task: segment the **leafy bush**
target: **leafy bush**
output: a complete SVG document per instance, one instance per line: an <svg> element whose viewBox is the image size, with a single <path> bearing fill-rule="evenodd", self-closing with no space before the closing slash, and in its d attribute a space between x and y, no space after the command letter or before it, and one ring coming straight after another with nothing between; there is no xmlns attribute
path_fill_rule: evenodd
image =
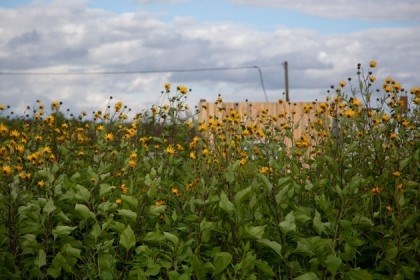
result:
<svg viewBox="0 0 420 280"><path fill-rule="evenodd" d="M406 95L402 85L388 78L379 92L372 89L375 78L371 71L377 64L371 61L367 75L358 64L356 83L341 81L326 101L305 109L302 114L315 113L316 119L312 120L298 139L294 139L293 132L296 128L288 115L272 116L266 112L254 120L233 110L226 112L221 120L215 117L198 124L187 114L186 99L190 91L181 85L172 93L170 84L166 84L160 104L128 121L128 108L120 102L111 101L105 110L95 111L90 119L83 113L78 117L62 113L59 102L53 102L47 116L45 106L38 100L23 117L10 117L10 109L0 104L2 118L0 124L0 278L5 279L38 278L175 279L419 279L419 149L418 136L420 88L410 90L410 101L398 98ZM220 96L217 104L223 112L223 102Z"/></svg>

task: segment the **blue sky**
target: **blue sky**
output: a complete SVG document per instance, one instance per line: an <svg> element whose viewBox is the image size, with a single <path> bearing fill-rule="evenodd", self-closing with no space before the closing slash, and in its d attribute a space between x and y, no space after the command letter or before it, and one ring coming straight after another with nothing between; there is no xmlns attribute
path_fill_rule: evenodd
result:
<svg viewBox="0 0 420 280"><path fill-rule="evenodd" d="M277 64L285 60L289 62L291 92L295 100L310 100L324 97L326 89L331 85L354 74L355 65L360 62L366 65L372 59L378 60L377 79L393 76L408 87L418 85L420 53L418 46L420 42L420 0L402 0L397 3L393 0L355 0L351 1L323 0L314 1L308 0L291 1L285 0L77 0L0 0L0 71L46 72L143 70L158 69L182 69ZM81 110L90 102L101 102L111 93L139 106L154 104L157 98L149 92L158 92L165 81L186 84L194 89L190 100L192 104L203 98L215 99L220 92L229 100L247 99L261 101L261 87L257 71L247 70L179 74L171 73L151 75L108 77L90 77L90 81L84 77L61 77L56 76L20 77L0 76L0 102L22 107L36 97L49 100L60 98L65 100L71 107ZM266 89L270 100L275 100L284 91L283 68L279 66L262 68Z"/></svg>

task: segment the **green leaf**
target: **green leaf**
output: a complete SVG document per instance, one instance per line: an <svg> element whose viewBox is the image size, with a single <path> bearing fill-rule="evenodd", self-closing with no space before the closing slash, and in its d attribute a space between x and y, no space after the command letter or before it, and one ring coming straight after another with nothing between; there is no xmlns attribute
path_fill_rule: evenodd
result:
<svg viewBox="0 0 420 280"><path fill-rule="evenodd" d="M165 238L166 239L170 241L176 246L178 245L179 241L177 236L173 234L168 232L165 232L163 233Z"/></svg>
<svg viewBox="0 0 420 280"><path fill-rule="evenodd" d="M86 205L82 204L76 204L75 207L75 211L81 218L86 220L90 218L93 218L94 220L95 216L94 213L90 211L90 210Z"/></svg>
<svg viewBox="0 0 420 280"><path fill-rule="evenodd" d="M35 266L39 268L40 268L46 264L46 254L44 250L43 249L39 249L38 254L34 261Z"/></svg>
<svg viewBox="0 0 420 280"><path fill-rule="evenodd" d="M252 187L250 186L242 190L237 193L236 194L234 200L237 205L239 205L243 199L251 193Z"/></svg>
<svg viewBox="0 0 420 280"><path fill-rule="evenodd" d="M53 212L56 208L54 204L54 200L53 202L52 198L49 198L46 203L43 209L44 210L42 211L48 215Z"/></svg>
<svg viewBox="0 0 420 280"><path fill-rule="evenodd" d="M265 261L259 260L255 260L254 263L257 267L259 269L265 274L269 276L275 276L275 273L273 271L271 266Z"/></svg>
<svg viewBox="0 0 420 280"><path fill-rule="evenodd" d="M257 242L265 246L270 248L275 252L282 258L283 258L281 252L281 246L278 242L269 240L267 239L259 239L261 240L257 240Z"/></svg>
<svg viewBox="0 0 420 280"><path fill-rule="evenodd" d="M77 248L72 247L71 244L67 243L63 246L63 250L62 250L66 257L70 257L72 258L79 259L80 257L81 250Z"/></svg>
<svg viewBox="0 0 420 280"><path fill-rule="evenodd" d="M220 198L219 207L226 212L226 213L231 214L233 213L235 209L234 205L228 198L225 192L222 191L221 195L220 193Z"/></svg>
<svg viewBox="0 0 420 280"><path fill-rule="evenodd" d="M244 230L245 237L247 237L253 239L261 239L264 233L265 227L267 226L263 225L265 226L256 226L252 227L250 226L246 226Z"/></svg>
<svg viewBox="0 0 420 280"><path fill-rule="evenodd" d="M303 274L293 279L298 280L319 280L318 276L313 272L310 272Z"/></svg>
<svg viewBox="0 0 420 280"><path fill-rule="evenodd" d="M76 187L76 191L75 198L79 201L84 202L88 202L91 196L91 195L90 191L86 189L86 188L79 184L77 184Z"/></svg>
<svg viewBox="0 0 420 280"><path fill-rule="evenodd" d="M398 254L398 248L394 246L388 250L387 251L386 259L390 261L393 261L396 257Z"/></svg>
<svg viewBox="0 0 420 280"><path fill-rule="evenodd" d="M173 270L173 271L168 272L168 274L169 280L179 280L179 276L178 272Z"/></svg>
<svg viewBox="0 0 420 280"><path fill-rule="evenodd" d="M111 184L102 183L101 185L100 183L99 190L99 196L101 197L105 197L109 194L112 193L113 190L117 188L114 186L109 185Z"/></svg>
<svg viewBox="0 0 420 280"><path fill-rule="evenodd" d="M370 227L374 226L374 223L368 218L364 216L356 215L352 220L352 224L354 225L358 225L364 227Z"/></svg>
<svg viewBox="0 0 420 280"><path fill-rule="evenodd" d="M359 269L350 269L350 271L346 273L346 275L349 279L354 280L371 280L373 279L371 274L368 271Z"/></svg>
<svg viewBox="0 0 420 280"><path fill-rule="evenodd" d="M323 223L321 220L321 216L319 212L315 210L315 215L313 221L313 225L316 232L320 235L326 231L327 230L325 229L330 227L330 223L328 222Z"/></svg>
<svg viewBox="0 0 420 280"><path fill-rule="evenodd" d="M400 207L403 207L405 203L405 198L403 193L401 193L400 196L399 200L398 198L398 203Z"/></svg>
<svg viewBox="0 0 420 280"><path fill-rule="evenodd" d="M136 238L134 232L130 226L131 225L127 225L127 228L121 233L119 242L122 247L128 251L131 248L136 245Z"/></svg>
<svg viewBox="0 0 420 280"><path fill-rule="evenodd" d="M409 158L406 158L401 161L400 160L399 169L401 171L410 163L411 159L411 157L407 157Z"/></svg>
<svg viewBox="0 0 420 280"><path fill-rule="evenodd" d="M289 190L290 189L289 185L284 187L277 193L277 194L275 199L277 204L277 205L281 203L282 200L285 195Z"/></svg>
<svg viewBox="0 0 420 280"><path fill-rule="evenodd" d="M228 252L220 252L216 254L214 258L213 264L215 268L214 274L216 274L216 275L220 273L227 268L227 266L231 263L232 259L232 255Z"/></svg>
<svg viewBox="0 0 420 280"><path fill-rule="evenodd" d="M128 206L131 210L136 211L138 207L139 201L135 197L128 195L121 195L121 198L124 206Z"/></svg>
<svg viewBox="0 0 420 280"><path fill-rule="evenodd" d="M289 232L293 232L296 231L296 227L295 218L292 210L290 213L286 215L285 220L282 222L280 222L280 227L286 236Z"/></svg>
<svg viewBox="0 0 420 280"><path fill-rule="evenodd" d="M101 227L97 222L92 228L91 233L90 231L90 235L95 239L96 242L98 238L101 235L102 231Z"/></svg>
<svg viewBox="0 0 420 280"><path fill-rule="evenodd" d="M239 166L239 162L235 162L235 163L228 166L224 175L225 175L225 178L228 183L233 183L235 179L235 171L238 167Z"/></svg>
<svg viewBox="0 0 420 280"><path fill-rule="evenodd" d="M164 240L165 238L165 236L161 233L157 231L153 232L148 232L143 239L143 241L150 241L159 242Z"/></svg>
<svg viewBox="0 0 420 280"><path fill-rule="evenodd" d="M339 258L335 256L329 255L325 261L326 265L327 265L327 269L331 272L332 276L336 276L335 275L338 269L342 263L342 260Z"/></svg>
<svg viewBox="0 0 420 280"><path fill-rule="evenodd" d="M258 173L257 176L262 179L263 182L267 192L271 193L272 189L273 189L273 185L272 184L269 180L264 174Z"/></svg>
<svg viewBox="0 0 420 280"><path fill-rule="evenodd" d="M165 204L160 206L152 205L149 210L150 214L154 216L160 216L160 214L164 212L166 208Z"/></svg>
<svg viewBox="0 0 420 280"><path fill-rule="evenodd" d="M134 222L136 221L137 217L137 213L134 212L130 210L126 209L119 209L118 212L118 214Z"/></svg>
<svg viewBox="0 0 420 280"><path fill-rule="evenodd" d="M57 226L54 230L53 228L52 233L55 239L58 236L68 235L77 227L74 227L59 225L61 226Z"/></svg>

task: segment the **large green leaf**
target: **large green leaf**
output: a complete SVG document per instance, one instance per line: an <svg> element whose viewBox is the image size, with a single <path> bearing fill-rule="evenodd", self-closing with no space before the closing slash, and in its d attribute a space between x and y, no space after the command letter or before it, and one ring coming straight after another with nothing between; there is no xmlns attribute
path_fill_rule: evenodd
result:
<svg viewBox="0 0 420 280"><path fill-rule="evenodd" d="M221 195L220 193L220 198L219 207L224 211L229 214L231 214L234 212L235 208L234 204L229 200L225 192L222 191Z"/></svg>
<svg viewBox="0 0 420 280"><path fill-rule="evenodd" d="M357 268L359 269L352 269L348 272L346 274L347 278L351 280L371 280L373 279L371 274L368 271L364 270Z"/></svg>
<svg viewBox="0 0 420 280"><path fill-rule="evenodd" d="M280 227L286 236L289 232L293 232L296 231L296 226L295 219L293 211L290 212L290 213L286 215L285 220L282 222L280 222Z"/></svg>
<svg viewBox="0 0 420 280"><path fill-rule="evenodd" d="M130 210L126 209L119 209L118 212L118 214L134 222L135 222L137 218L137 214L134 212Z"/></svg>
<svg viewBox="0 0 420 280"><path fill-rule="evenodd" d="M62 225L60 225L58 226L52 230L52 231L54 238L57 238L57 236L63 236L68 235L77 227L73 227Z"/></svg>
<svg viewBox="0 0 420 280"><path fill-rule="evenodd" d="M237 205L239 205L243 199L247 197L251 192L252 188L250 185L249 187L246 187L248 188L243 189L237 193L236 194L234 200Z"/></svg>
<svg viewBox="0 0 420 280"><path fill-rule="evenodd" d="M86 205L82 204L76 204L75 207L75 212L81 217L86 220L90 218L93 218L94 220L95 216L94 214Z"/></svg>
<svg viewBox="0 0 420 280"><path fill-rule="evenodd" d="M76 191L75 198L79 201L84 202L88 202L91 196L91 194L89 190L83 186L79 184L77 184L76 187Z"/></svg>
<svg viewBox="0 0 420 280"><path fill-rule="evenodd" d="M325 263L327 267L327 268L331 273L333 277L336 273L338 269L342 263L342 260L339 258L335 256L329 255L325 261Z"/></svg>
<svg viewBox="0 0 420 280"><path fill-rule="evenodd" d="M132 196L128 195L121 195L121 198L124 206L126 206L130 209L134 211L136 211L138 207L139 202L138 199Z"/></svg>
<svg viewBox="0 0 420 280"><path fill-rule="evenodd" d="M56 207L54 204L54 202L52 198L49 198L46 203L43 209L44 210L42 211L48 215L54 211L55 211Z"/></svg>
<svg viewBox="0 0 420 280"><path fill-rule="evenodd" d="M232 260L232 255L228 252L220 252L216 254L214 258L213 264L215 268L214 274L218 274L225 270Z"/></svg>
<svg viewBox="0 0 420 280"><path fill-rule="evenodd" d="M281 257L282 257L281 250L282 247L278 242L269 240L267 239L261 239L257 241L257 242L265 246L270 248L275 252Z"/></svg>
<svg viewBox="0 0 420 280"><path fill-rule="evenodd" d="M265 225L263 226L245 226L244 231L244 237L254 239L260 239L263 237L264 231L264 230L266 226Z"/></svg>
<svg viewBox="0 0 420 280"><path fill-rule="evenodd" d="M127 225L127 228L121 233L119 242L122 247L128 251L131 248L136 245L136 238L134 232L130 226L131 225Z"/></svg>
<svg viewBox="0 0 420 280"><path fill-rule="evenodd" d="M38 254L34 261L35 266L39 268L45 265L46 263L46 254L44 250L43 249L39 249L38 252Z"/></svg>
<svg viewBox="0 0 420 280"><path fill-rule="evenodd" d="M101 185L100 183L99 190L99 196L102 197L106 197L109 193L110 195L115 188L116 190L116 187L109 184L103 183Z"/></svg>

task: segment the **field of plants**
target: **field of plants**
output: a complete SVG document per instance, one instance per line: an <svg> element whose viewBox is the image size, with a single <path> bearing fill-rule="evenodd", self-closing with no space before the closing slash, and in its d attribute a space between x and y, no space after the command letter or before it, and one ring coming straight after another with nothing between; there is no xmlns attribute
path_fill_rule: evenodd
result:
<svg viewBox="0 0 420 280"><path fill-rule="evenodd" d="M148 110L134 115L126 105L111 98L108 106L91 113L72 114L58 101L46 105L37 100L20 116L5 104L0 106L0 279L198 279L296 279L301 280L324 279L420 279L419 161L420 86L407 90L391 77L379 83L372 72L377 62L371 61L365 68L358 64L356 76L331 87L327 99L292 114L311 114L315 116L305 128L298 127L287 114L271 115L263 111L256 119L224 108L221 95L216 102L224 116L199 123L187 114L189 89L184 86L173 87L165 83L159 103ZM293 137L296 128L303 132L298 138Z"/></svg>

